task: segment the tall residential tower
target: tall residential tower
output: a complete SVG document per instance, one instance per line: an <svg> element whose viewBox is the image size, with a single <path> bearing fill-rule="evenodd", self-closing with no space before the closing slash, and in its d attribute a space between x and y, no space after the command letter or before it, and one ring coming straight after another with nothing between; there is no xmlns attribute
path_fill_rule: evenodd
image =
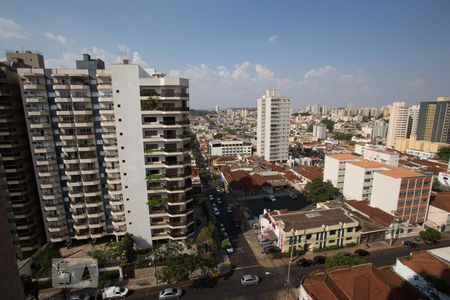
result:
<svg viewBox="0 0 450 300"><path fill-rule="evenodd" d="M270 89L258 100L257 109L257 156L263 157L265 160L273 162L284 162L288 160L289 150L290 111L290 99L286 97L282 97L279 90L275 89Z"/></svg>

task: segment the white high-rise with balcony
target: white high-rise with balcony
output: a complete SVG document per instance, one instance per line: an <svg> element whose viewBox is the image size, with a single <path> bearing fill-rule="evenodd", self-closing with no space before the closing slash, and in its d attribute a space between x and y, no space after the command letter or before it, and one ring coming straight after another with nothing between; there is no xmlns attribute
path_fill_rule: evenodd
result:
<svg viewBox="0 0 450 300"><path fill-rule="evenodd" d="M396 138L407 138L410 133L411 128L410 126L411 124L409 116L410 111L408 106L406 106L405 102L394 102L390 109L390 113L388 129L386 144L387 147L394 147Z"/></svg>
<svg viewBox="0 0 450 300"><path fill-rule="evenodd" d="M263 157L265 160L273 162L284 162L288 160L289 150L290 109L290 98L280 96L280 91L276 89L270 89L258 100L257 109L257 156Z"/></svg>

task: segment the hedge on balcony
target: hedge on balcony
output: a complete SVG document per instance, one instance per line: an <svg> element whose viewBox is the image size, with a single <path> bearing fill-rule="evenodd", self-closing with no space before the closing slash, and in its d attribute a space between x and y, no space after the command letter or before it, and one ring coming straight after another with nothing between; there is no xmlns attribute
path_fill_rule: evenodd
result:
<svg viewBox="0 0 450 300"><path fill-rule="evenodd" d="M162 150L160 149L146 149L145 148L144 153L148 154L158 152Z"/></svg>
<svg viewBox="0 0 450 300"><path fill-rule="evenodd" d="M167 204L167 199L159 198L150 198L149 200L148 198L147 205L148 205L152 207L157 206L161 206Z"/></svg>
<svg viewBox="0 0 450 300"><path fill-rule="evenodd" d="M159 97L157 96L149 96L147 100L141 100L141 109L144 110L152 110L156 108L157 106L158 101Z"/></svg>
<svg viewBox="0 0 450 300"><path fill-rule="evenodd" d="M159 173L155 174L152 174L145 177L146 181L150 180L154 180L164 178L165 176L165 174L163 173Z"/></svg>

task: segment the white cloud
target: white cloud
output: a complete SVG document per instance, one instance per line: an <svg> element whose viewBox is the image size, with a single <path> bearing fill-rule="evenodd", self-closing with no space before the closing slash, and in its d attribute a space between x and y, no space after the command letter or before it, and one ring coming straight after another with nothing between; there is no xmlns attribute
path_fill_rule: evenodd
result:
<svg viewBox="0 0 450 300"><path fill-rule="evenodd" d="M274 73L270 70L259 64L256 64L255 67L256 76L259 78L266 79L270 79L274 77Z"/></svg>
<svg viewBox="0 0 450 300"><path fill-rule="evenodd" d="M70 52L66 52L62 54L62 57L58 58L45 58L45 64L46 68L75 68L75 61L81 59L81 50L80 53Z"/></svg>
<svg viewBox="0 0 450 300"><path fill-rule="evenodd" d="M143 60L138 52L133 52L132 57L132 61L134 64L138 64L144 67L147 67L148 66L147 62L146 62Z"/></svg>
<svg viewBox="0 0 450 300"><path fill-rule="evenodd" d="M22 29L20 25L12 20L0 17L0 37L4 38L29 39L29 35Z"/></svg>
<svg viewBox="0 0 450 300"><path fill-rule="evenodd" d="M312 69L305 73L304 78L305 80L309 80L317 78L332 76L332 75L336 74L336 68L328 65L324 66L317 69Z"/></svg>
<svg viewBox="0 0 450 300"><path fill-rule="evenodd" d="M250 76L247 72L247 71L250 66L250 62L247 61L240 64L236 64L234 69L231 74L231 76L235 79L245 79L250 77Z"/></svg>
<svg viewBox="0 0 450 300"><path fill-rule="evenodd" d="M44 34L48 39L59 42L62 45L66 47L68 47L73 40L67 38L61 35L56 35L50 32L45 32Z"/></svg>
<svg viewBox="0 0 450 300"><path fill-rule="evenodd" d="M267 40L269 43L273 43L277 41L279 37L277 34L274 34L270 36Z"/></svg>
<svg viewBox="0 0 450 300"><path fill-rule="evenodd" d="M406 86L411 89L420 89L424 87L425 83L426 82L422 79L417 78L411 81L406 83Z"/></svg>

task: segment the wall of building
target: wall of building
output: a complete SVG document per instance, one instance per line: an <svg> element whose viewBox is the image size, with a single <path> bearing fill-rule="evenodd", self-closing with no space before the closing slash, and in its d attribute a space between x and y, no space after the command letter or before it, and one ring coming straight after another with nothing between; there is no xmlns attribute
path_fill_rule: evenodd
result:
<svg viewBox="0 0 450 300"><path fill-rule="evenodd" d="M450 213L446 211L436 207L432 205L430 205L428 211L427 220L432 222L438 226L438 228L437 229L441 231L450 232Z"/></svg>
<svg viewBox="0 0 450 300"><path fill-rule="evenodd" d="M397 209L399 193L400 188L401 180L380 174L381 173L375 173L373 177L373 183L371 199L370 204L392 215L392 211Z"/></svg>
<svg viewBox="0 0 450 300"><path fill-rule="evenodd" d="M365 183L366 175L366 169L354 165L348 162L346 165L344 181L343 188L343 196L350 200L368 200L369 197L365 197L364 194L366 194L367 190L364 190L364 187L369 183ZM370 186L372 183L370 181Z"/></svg>
<svg viewBox="0 0 450 300"><path fill-rule="evenodd" d="M344 177L339 177L339 175L344 175L345 169L343 170L339 170L341 165L339 160L331 157L329 156L325 156L324 174L323 179L324 182L329 181L331 182L333 186L339 188L343 189Z"/></svg>

